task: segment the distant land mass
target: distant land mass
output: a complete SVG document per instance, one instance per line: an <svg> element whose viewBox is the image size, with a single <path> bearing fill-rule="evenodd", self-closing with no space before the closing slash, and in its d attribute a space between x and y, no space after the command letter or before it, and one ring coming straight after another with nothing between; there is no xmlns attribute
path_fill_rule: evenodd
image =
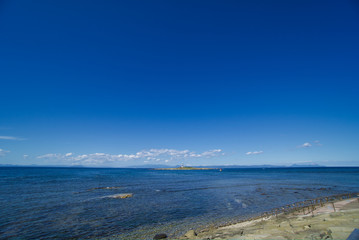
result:
<svg viewBox="0 0 359 240"><path fill-rule="evenodd" d="M217 168L207 168L199 167L201 168L197 167L184 167L180 166L182 167L168 168L154 168L154 170L210 170L219 169Z"/></svg>
<svg viewBox="0 0 359 240"><path fill-rule="evenodd" d="M92 168L94 167L90 167L81 165L36 165L38 164L25 165L7 164L0 164L0 167L28 167L41 168L39 167L48 168Z"/></svg>
<svg viewBox="0 0 359 240"><path fill-rule="evenodd" d="M0 164L0 167L47 167L51 168L52 167L57 168L55 167L62 168L134 168L153 169L157 169L176 170L182 167L180 165L170 166L172 165L156 164L139 165L122 167L100 166L94 166L72 165L38 165L34 164L30 165L3 164ZM197 169L205 170L209 169L242 168L308 168L323 167L327 167L327 166L315 164L293 164L288 166L284 165L219 165L197 166L185 166L184 169L179 170L199 170ZM340 167L339 165L335 167Z"/></svg>
<svg viewBox="0 0 359 240"><path fill-rule="evenodd" d="M219 168L292 168L309 167L327 167L323 165L313 164L294 164L287 166L289 165L270 165L266 164L264 165L220 165L202 166L193 166L196 167L200 167Z"/></svg>

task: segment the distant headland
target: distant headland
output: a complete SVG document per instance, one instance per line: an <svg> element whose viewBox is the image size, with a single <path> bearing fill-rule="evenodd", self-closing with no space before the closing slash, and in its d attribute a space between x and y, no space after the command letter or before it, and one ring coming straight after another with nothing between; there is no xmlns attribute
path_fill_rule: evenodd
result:
<svg viewBox="0 0 359 240"><path fill-rule="evenodd" d="M182 167L170 168L156 168L153 170L216 170L219 168L204 168L194 167L190 167L180 166Z"/></svg>

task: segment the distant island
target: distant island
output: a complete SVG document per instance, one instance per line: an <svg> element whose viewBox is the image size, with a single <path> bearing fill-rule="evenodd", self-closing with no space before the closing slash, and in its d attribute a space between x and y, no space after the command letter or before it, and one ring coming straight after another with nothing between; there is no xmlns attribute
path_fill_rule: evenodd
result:
<svg viewBox="0 0 359 240"><path fill-rule="evenodd" d="M182 167L170 168L156 168L153 170L210 170L219 169L217 168L204 168L194 167L190 167L180 166Z"/></svg>

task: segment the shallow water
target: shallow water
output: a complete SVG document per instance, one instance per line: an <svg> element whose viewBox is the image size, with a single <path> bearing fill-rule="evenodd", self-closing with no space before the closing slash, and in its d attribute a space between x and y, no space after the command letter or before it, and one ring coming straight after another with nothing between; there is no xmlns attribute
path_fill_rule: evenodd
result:
<svg viewBox="0 0 359 240"><path fill-rule="evenodd" d="M164 232L171 236L177 236L192 228L204 227L211 224L218 225L229 221L242 219L287 204L311 198L349 192L359 192L359 168L291 168L269 169L232 169L197 171L159 171L148 169L104 169L82 168L0 168L0 203L2 208L0 212L0 238L30 239L67 238L151 238L157 233ZM105 197L121 193L134 193L132 198L121 199Z"/></svg>

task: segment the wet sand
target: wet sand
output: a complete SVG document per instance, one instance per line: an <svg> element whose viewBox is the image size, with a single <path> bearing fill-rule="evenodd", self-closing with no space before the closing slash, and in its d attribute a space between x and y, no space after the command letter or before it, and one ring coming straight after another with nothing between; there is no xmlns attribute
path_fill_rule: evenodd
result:
<svg viewBox="0 0 359 240"><path fill-rule="evenodd" d="M346 239L355 228L359 228L359 198L351 198L344 200L338 201L334 203L327 203L323 206L318 208L311 212L304 214L300 211L257 219L243 222L228 226L212 229L203 230L192 236L184 236L180 239Z"/></svg>

